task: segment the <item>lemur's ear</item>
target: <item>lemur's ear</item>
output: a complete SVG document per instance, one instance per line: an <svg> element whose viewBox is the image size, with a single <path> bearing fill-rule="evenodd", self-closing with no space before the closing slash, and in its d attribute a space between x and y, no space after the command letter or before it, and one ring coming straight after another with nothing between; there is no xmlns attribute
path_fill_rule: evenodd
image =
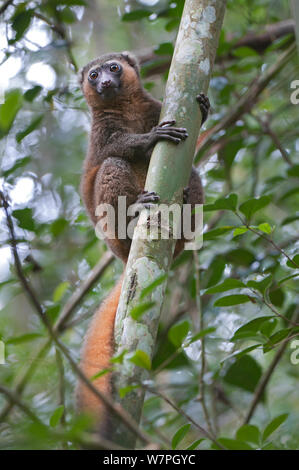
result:
<svg viewBox="0 0 299 470"><path fill-rule="evenodd" d="M121 53L121 55L128 63L130 65L134 68L137 74L139 75L139 66L137 58L131 53L127 51L125 51Z"/></svg>

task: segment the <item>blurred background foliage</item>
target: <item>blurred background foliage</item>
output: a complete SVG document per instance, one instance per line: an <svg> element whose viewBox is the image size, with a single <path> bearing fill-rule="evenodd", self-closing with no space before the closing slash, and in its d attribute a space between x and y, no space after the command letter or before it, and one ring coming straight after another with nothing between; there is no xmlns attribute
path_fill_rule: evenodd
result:
<svg viewBox="0 0 299 470"><path fill-rule="evenodd" d="M204 246L198 253L186 252L174 263L170 276L151 373L151 390L146 397L142 425L162 448L209 448L218 446L205 438L188 417L212 433L224 447L234 449L258 448L277 449L298 448L298 422L299 408L298 385L299 368L294 341L298 332L298 235L299 169L298 106L291 103L291 81L299 79L298 56L285 51L295 42L288 0L229 0L209 93L212 108L198 154L198 170L202 176L206 193ZM92 312L109 291L123 269L120 262L108 257L104 243L97 239L80 200L79 185L89 126L89 114L77 82L77 70L94 57L108 51L132 50L140 58L143 84L161 100L183 4L182 0L109 1L105 0L55 0L33 1L6 0L0 6L1 20L0 83L3 101L0 110L1 188L7 201L22 269L51 323L63 322L63 328L57 330L75 361L79 363L80 347ZM5 345L5 364L0 365L0 448L58 449L78 447L86 438L89 421L74 414L74 389L76 377L67 360L48 338L48 334L21 284L11 252L11 236L2 202L0 217L1 237L0 260L0 338ZM107 260L89 289L81 289L91 270L103 261ZM80 300L69 308L67 322L59 320L78 290ZM272 69L271 80L259 87L260 81ZM165 397L176 405L176 410L166 402Z"/></svg>

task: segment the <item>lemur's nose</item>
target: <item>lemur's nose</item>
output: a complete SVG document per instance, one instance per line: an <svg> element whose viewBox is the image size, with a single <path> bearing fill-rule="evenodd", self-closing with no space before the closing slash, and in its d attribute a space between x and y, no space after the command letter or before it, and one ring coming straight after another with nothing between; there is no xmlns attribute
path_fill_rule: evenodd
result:
<svg viewBox="0 0 299 470"><path fill-rule="evenodd" d="M104 80L106 81L102 81L102 83L101 83L104 88L108 88L111 84L111 80Z"/></svg>

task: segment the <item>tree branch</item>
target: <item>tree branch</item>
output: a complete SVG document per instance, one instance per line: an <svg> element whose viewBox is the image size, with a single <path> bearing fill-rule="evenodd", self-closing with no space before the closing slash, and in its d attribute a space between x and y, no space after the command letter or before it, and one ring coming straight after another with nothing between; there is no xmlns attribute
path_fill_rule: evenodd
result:
<svg viewBox="0 0 299 470"><path fill-rule="evenodd" d="M159 142L153 151L146 180L145 189L159 193L161 203L182 205L183 188L188 184L198 132L201 121L201 114L195 98L199 90L206 92L208 87L211 72L215 57L226 4L225 0L186 0L169 75L160 119L170 121L175 119L178 126L187 127L189 136L187 140L176 147L166 142ZM149 213L146 209L142 211L135 230L125 274L115 325L115 335L116 355L122 354L123 350L128 351L121 366L114 375L114 397L139 422L144 398L144 390L134 389L121 399L116 391L133 383L142 383L147 376L146 369L134 365L130 359L137 350L142 350L151 358L153 354L159 320L167 279L167 275L171 264L175 242L172 233L175 233L176 226L168 228L170 239L160 238L153 243L148 236L148 225L152 226L159 218L159 208L156 208L148 219ZM140 304L140 295L151 282L161 277L163 281L141 300L151 302L152 307L143 314L138 320L134 320L131 315L132 310ZM112 441L125 442L127 447L134 448L136 437L130 433L125 432L121 423L115 420L112 427ZM203 30L209 31L207 35L202 35L196 21L204 23Z"/></svg>

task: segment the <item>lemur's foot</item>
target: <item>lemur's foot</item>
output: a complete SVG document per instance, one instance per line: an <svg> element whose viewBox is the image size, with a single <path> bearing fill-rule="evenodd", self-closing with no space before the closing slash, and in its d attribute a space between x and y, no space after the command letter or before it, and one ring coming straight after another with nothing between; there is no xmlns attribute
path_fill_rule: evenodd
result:
<svg viewBox="0 0 299 470"><path fill-rule="evenodd" d="M196 98L199 104L202 117L202 123L200 124L203 124L206 120L207 119L210 107L210 103L209 99L204 93L200 93Z"/></svg>
<svg viewBox="0 0 299 470"><path fill-rule="evenodd" d="M144 190L143 191L138 197L135 203L137 205L141 205L146 208L149 209L152 207L153 203L155 203L159 201L160 199L159 195L155 192L153 191L151 192Z"/></svg>
<svg viewBox="0 0 299 470"><path fill-rule="evenodd" d="M190 187L186 187L185 189L184 187L183 194L183 204L187 204L188 202L190 190Z"/></svg>
<svg viewBox="0 0 299 470"><path fill-rule="evenodd" d="M181 141L186 139L188 137L188 133L186 128L183 128L173 127L174 123L175 125L175 120L171 120L173 121L165 121L161 123L152 130L158 138L158 140L167 140L176 144L180 143Z"/></svg>

